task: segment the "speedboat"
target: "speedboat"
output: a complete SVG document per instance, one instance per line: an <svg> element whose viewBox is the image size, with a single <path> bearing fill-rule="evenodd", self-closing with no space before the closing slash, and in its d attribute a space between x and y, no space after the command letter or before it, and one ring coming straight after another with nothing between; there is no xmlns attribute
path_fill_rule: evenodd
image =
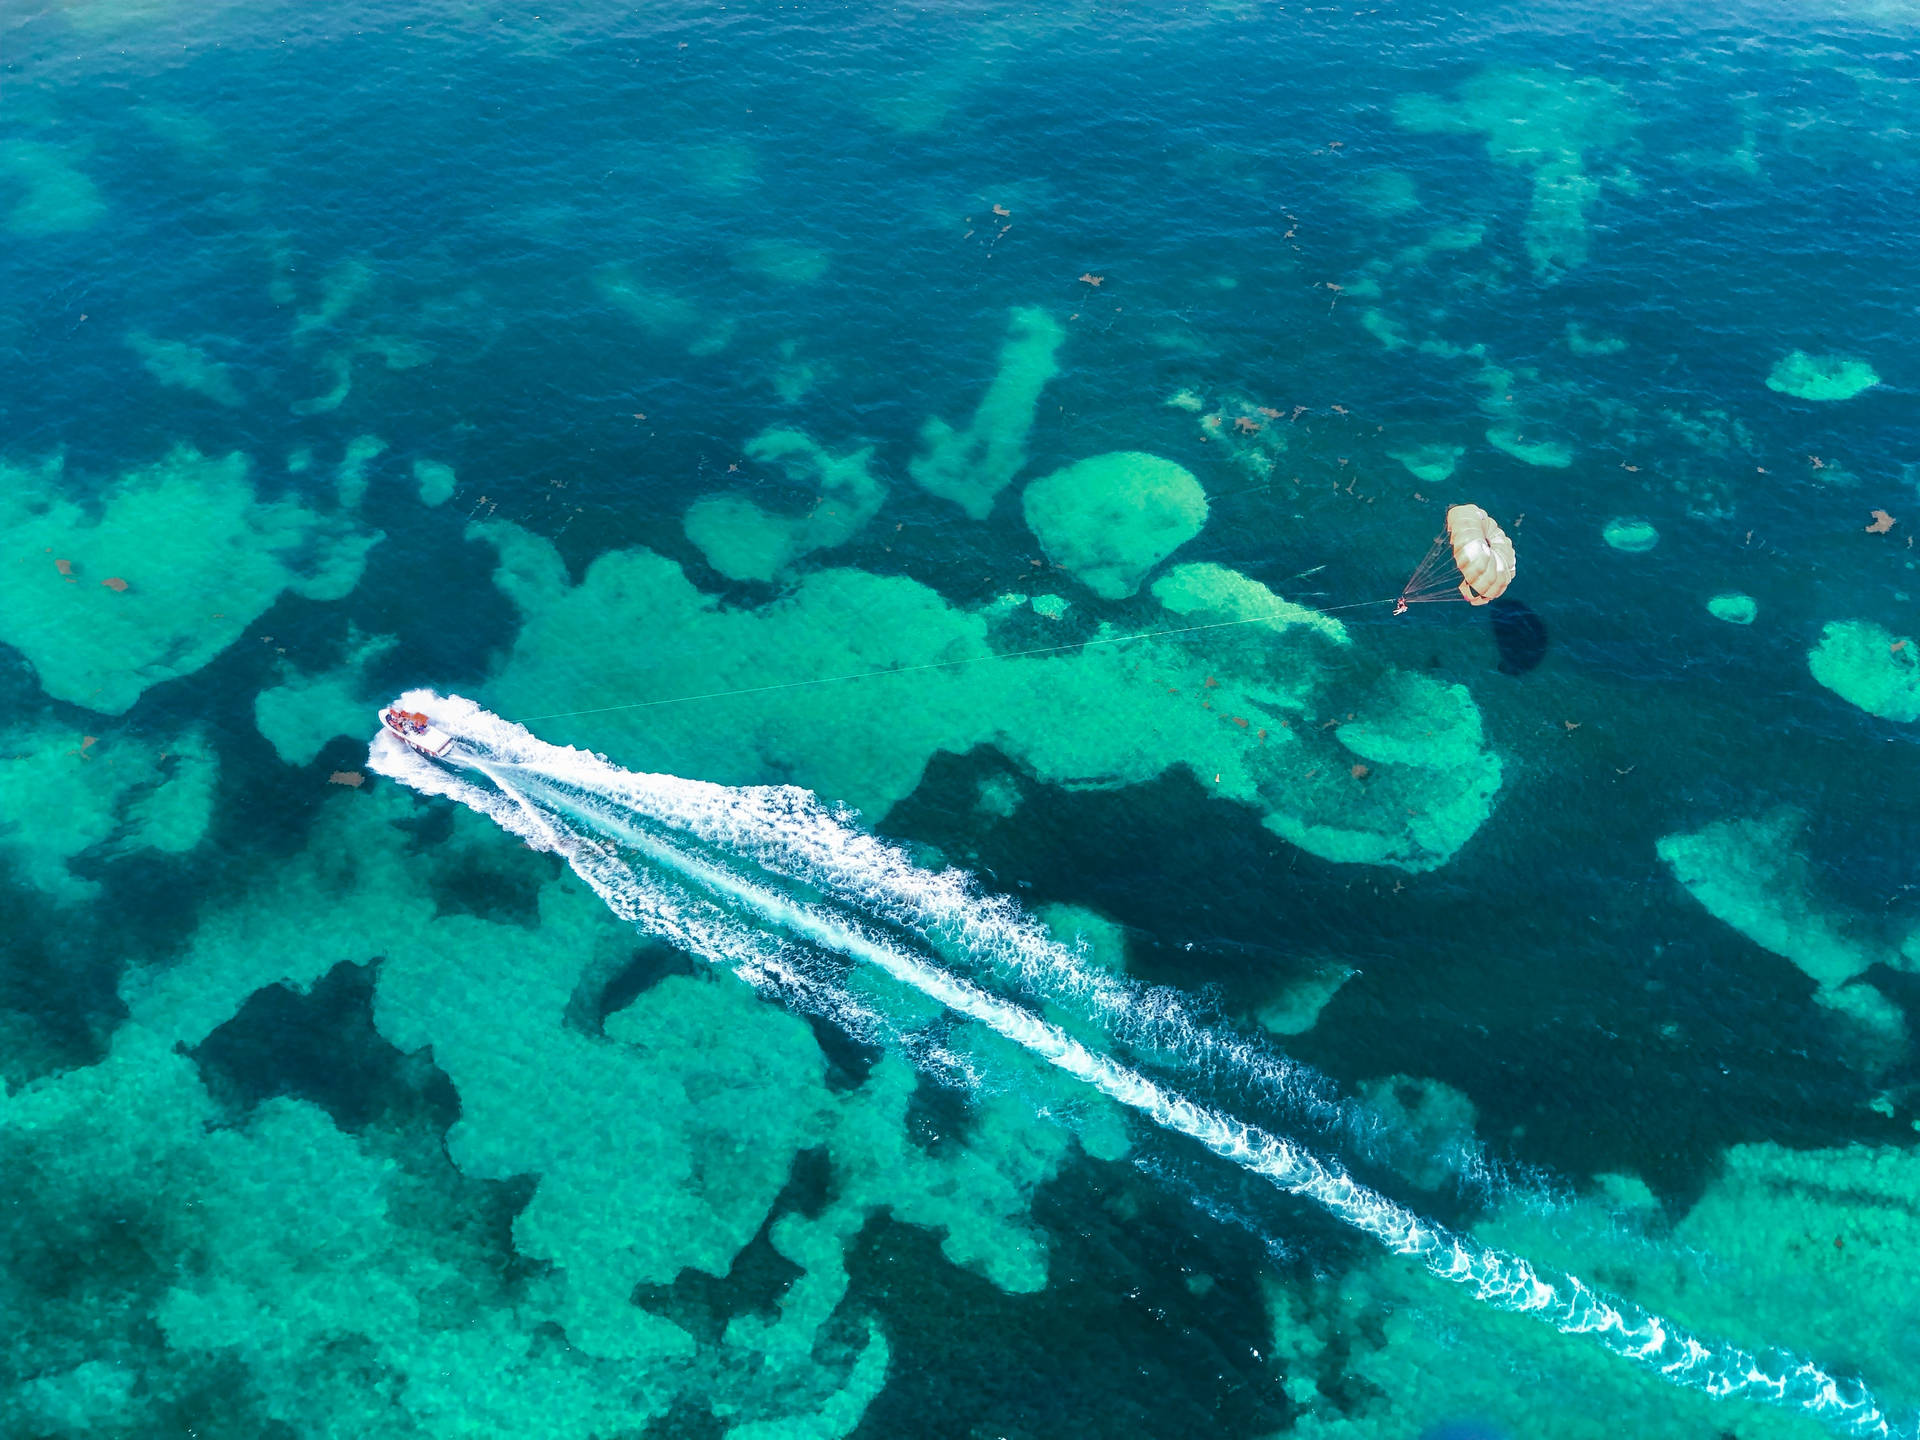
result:
<svg viewBox="0 0 1920 1440"><path fill-rule="evenodd" d="M414 749L430 758L438 759L445 757L455 744L455 737L435 727L427 715L421 712L405 710L396 705L382 710L381 717L384 727Z"/></svg>

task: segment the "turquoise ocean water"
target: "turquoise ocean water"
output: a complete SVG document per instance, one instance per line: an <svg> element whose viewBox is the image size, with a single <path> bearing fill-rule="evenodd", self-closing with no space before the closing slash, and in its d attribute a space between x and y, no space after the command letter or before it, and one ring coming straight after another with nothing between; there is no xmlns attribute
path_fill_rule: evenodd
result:
<svg viewBox="0 0 1920 1440"><path fill-rule="evenodd" d="M1891 1431L1912 1434L1920 1398L1920 1120L1910 1012L1920 1003L1917 283L1920 16L1907 4L1660 6L550 5L29 0L0 10L0 1298L0 1435L721 1437L1402 1436L1420 1439L1849 1434L1847 1422L1680 1383L1423 1269L795 926L787 907L818 906L1051 1023L1137 1074L1308 1147L1410 1212L1623 1298L1775 1372L1799 1356L1870 1388ZM653 885L717 896L718 941L616 913L559 858L368 765L377 707L414 686L457 694L627 771L810 790L859 814L808 833L828 848L882 835L911 875L802 866L799 831L723 832L711 791L671 817L530 761L501 783ZM981 922L917 928L899 896L964 871L978 918L1015 907L1128 990L1102 1006L1009 965ZM1495 606L1390 605L1457 501L1483 505L1514 538L1519 578ZM667 874L650 839L682 826L714 882ZM768 981L775 951L817 989Z"/></svg>

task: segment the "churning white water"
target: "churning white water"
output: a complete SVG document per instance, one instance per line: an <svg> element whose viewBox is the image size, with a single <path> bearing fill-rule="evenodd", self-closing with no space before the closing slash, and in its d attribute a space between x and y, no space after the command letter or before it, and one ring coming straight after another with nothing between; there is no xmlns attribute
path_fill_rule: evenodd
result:
<svg viewBox="0 0 1920 1440"><path fill-rule="evenodd" d="M1855 1436L1894 1433L1868 1391L1793 1356L1751 1352L1691 1335L1648 1310L1427 1221L1354 1178L1336 1158L1184 1093L1183 1084L1237 1085L1300 1117L1320 1134L1358 1138L1353 1115L1318 1077L1268 1050L1197 1023L1175 993L1143 989L1093 967L1006 898L983 894L972 878L952 870L934 873L794 787L734 787L623 770L592 754L549 744L465 699L415 690L398 703L427 713L459 742L449 761L431 761L384 731L372 747L371 768L424 792L460 800L536 848L557 853L624 920L872 1040L903 1040L920 1063L943 1065L952 1058L915 1044L847 990L827 956L867 965L1004 1038L1136 1113L1304 1200L1497 1310L1528 1314L1711 1396L1757 1398L1814 1415ZM1148 1075L1043 1016L1044 1005L1059 1005L1117 1042L1166 1057L1173 1082ZM1004 983L1032 1004L989 989Z"/></svg>

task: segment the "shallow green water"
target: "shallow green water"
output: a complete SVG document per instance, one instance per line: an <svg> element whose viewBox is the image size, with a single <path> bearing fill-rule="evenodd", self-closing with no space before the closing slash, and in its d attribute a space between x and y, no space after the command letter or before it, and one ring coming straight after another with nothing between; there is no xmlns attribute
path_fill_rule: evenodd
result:
<svg viewBox="0 0 1920 1440"><path fill-rule="evenodd" d="M1101 959L1324 1074L1318 1097L1249 1095L1243 1074L1146 1057L1146 1070L1320 1147L1399 1202L1739 1345L1783 1347L1871 1385L1898 1429L1918 1404L1920 1182L1909 1011L1919 998L1913 379L1914 16L1901 7L1441 11L1262 5L1022 8L277 6L78 0L0 15L0 1123L6 1436L1423 1436L1821 1434L1800 1416L1691 1392L1436 1284L1266 1185L1100 1103L972 1025L913 1012L922 1050L866 1044L624 925L553 858L366 771L375 707L416 684L459 693L631 770L817 790L934 869L963 866ZM1520 576L1502 605L1390 607L1456 500L1483 504L1514 536ZM913 1009L855 971L847 994Z"/></svg>

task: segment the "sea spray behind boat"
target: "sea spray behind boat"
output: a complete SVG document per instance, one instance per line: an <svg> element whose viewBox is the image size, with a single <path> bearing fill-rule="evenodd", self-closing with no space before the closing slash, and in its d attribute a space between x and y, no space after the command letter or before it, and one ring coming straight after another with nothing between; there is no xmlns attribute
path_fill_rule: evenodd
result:
<svg viewBox="0 0 1920 1440"><path fill-rule="evenodd" d="M810 949L869 964L949 1010L974 1021L1164 1128L1303 1199L1498 1311L1528 1314L1644 1365L1676 1384L1714 1396L1761 1399L1820 1419L1851 1436L1886 1436L1894 1433L1868 1391L1782 1351L1758 1354L1693 1336L1642 1307L1430 1223L1355 1179L1340 1162L1188 1097L1099 1051L1061 1026L947 968L968 944L1024 919L1005 899L979 897L961 881L952 901L975 905L981 924L948 913L918 947L902 941L900 913L824 883L862 868L849 857L891 849L793 787L734 787L624 771L593 754L551 745L461 697L414 691L400 698L398 709L430 716L458 742L434 759L388 728L374 739L369 768L428 793L458 799L538 848L556 852L625 920L830 1019L875 1031L890 1028L804 957ZM809 896L782 889L768 840L783 832L793 856L837 853L844 858L820 866ZM729 852L726 841L742 814L757 814L758 851ZM885 867L921 871L894 850ZM992 954L977 956L983 974L998 968ZM646 862L636 869L621 857L627 847ZM1060 988L1097 993L1083 978Z"/></svg>

